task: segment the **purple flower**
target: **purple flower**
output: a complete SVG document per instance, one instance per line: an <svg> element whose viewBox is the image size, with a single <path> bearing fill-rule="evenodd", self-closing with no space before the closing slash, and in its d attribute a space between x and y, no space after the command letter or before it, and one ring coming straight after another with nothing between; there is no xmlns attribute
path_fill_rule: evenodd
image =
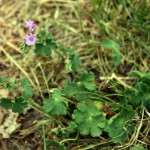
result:
<svg viewBox="0 0 150 150"><path fill-rule="evenodd" d="M33 45L35 44L37 39L36 35L35 35L31 33L30 34L25 36L26 43L28 46Z"/></svg>
<svg viewBox="0 0 150 150"><path fill-rule="evenodd" d="M35 31L34 30L36 27L36 25L35 25L33 20L27 20L26 23L26 27L30 29L31 31Z"/></svg>
<svg viewBox="0 0 150 150"><path fill-rule="evenodd" d="M33 24L28 28L32 31L35 31L33 30L37 27L35 26L37 25Z"/></svg>

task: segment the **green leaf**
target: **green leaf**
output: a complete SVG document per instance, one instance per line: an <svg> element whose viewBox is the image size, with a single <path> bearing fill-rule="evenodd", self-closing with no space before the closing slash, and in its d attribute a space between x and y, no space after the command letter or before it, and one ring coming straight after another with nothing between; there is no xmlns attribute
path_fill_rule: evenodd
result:
<svg viewBox="0 0 150 150"><path fill-rule="evenodd" d="M34 52L39 55L40 54L47 55L45 56L51 55L52 51L51 53L51 48L49 44L42 44L38 43L35 45L35 49Z"/></svg>
<svg viewBox="0 0 150 150"><path fill-rule="evenodd" d="M44 105L43 106L43 110L47 113L48 113L54 108L53 104L53 100L50 96L48 99L44 99L43 103Z"/></svg>
<svg viewBox="0 0 150 150"><path fill-rule="evenodd" d="M134 146L129 149L132 150L149 150L147 149L142 146L137 146L139 145L135 146Z"/></svg>
<svg viewBox="0 0 150 150"><path fill-rule="evenodd" d="M83 82L84 87L88 90L91 91L95 90L96 88L96 87L95 83L89 82Z"/></svg>
<svg viewBox="0 0 150 150"><path fill-rule="evenodd" d="M49 49L53 49L56 48L56 43L52 42L50 41L52 40L46 40L46 44L48 48L49 46Z"/></svg>
<svg viewBox="0 0 150 150"><path fill-rule="evenodd" d="M20 82L21 84L24 88L29 86L29 82L25 79L21 79Z"/></svg>
<svg viewBox="0 0 150 150"><path fill-rule="evenodd" d="M52 95L52 97L48 97L50 98L44 100L44 103L43 110L48 113L56 115L63 115L67 113L67 110L68 102L66 101L65 100L61 95L61 91L62 90L58 89L57 90L56 89Z"/></svg>
<svg viewBox="0 0 150 150"><path fill-rule="evenodd" d="M95 6L101 4L102 0L92 0L92 4Z"/></svg>
<svg viewBox="0 0 150 150"><path fill-rule="evenodd" d="M4 78L2 77L0 77L0 83L3 83L4 82Z"/></svg>
<svg viewBox="0 0 150 150"><path fill-rule="evenodd" d="M87 91L92 91L96 89L96 85L93 80L94 80L94 74L91 72L89 72L85 71L81 76L81 80L77 82L72 82L69 80L65 81L64 88L63 92L64 92L66 96L70 97L75 98L78 100L81 100L88 99L89 94L88 96Z"/></svg>
<svg viewBox="0 0 150 150"><path fill-rule="evenodd" d="M105 51L106 50L110 50L110 49L114 50L118 50L120 47L115 41L107 39L106 39L101 42L101 43Z"/></svg>
<svg viewBox="0 0 150 150"><path fill-rule="evenodd" d="M121 52L120 51L115 49L114 51L113 49L112 56L113 60L115 65L118 66L121 62L123 56Z"/></svg>
<svg viewBox="0 0 150 150"><path fill-rule="evenodd" d="M15 102L14 102L12 111L15 112L22 113L25 108L27 108L28 104L22 97L15 97Z"/></svg>
<svg viewBox="0 0 150 150"><path fill-rule="evenodd" d="M148 73L144 73L144 78L148 79L149 81L150 79L150 72L146 72Z"/></svg>
<svg viewBox="0 0 150 150"><path fill-rule="evenodd" d="M32 97L33 95L33 88L31 87L27 87L25 88L24 89L22 95L24 98L25 99L27 100L28 99Z"/></svg>
<svg viewBox="0 0 150 150"><path fill-rule="evenodd" d="M100 101L94 101L94 106L97 107L98 110L102 110L103 108L103 103Z"/></svg>
<svg viewBox="0 0 150 150"><path fill-rule="evenodd" d="M45 29L41 29L38 34L38 36L40 36L44 38L46 37L46 33Z"/></svg>
<svg viewBox="0 0 150 150"><path fill-rule="evenodd" d="M70 132L74 132L77 127L76 123L74 121L70 121L68 124L69 126L68 131Z"/></svg>
<svg viewBox="0 0 150 150"><path fill-rule="evenodd" d="M74 111L73 118L75 122L77 125L77 129L80 133L80 134L84 135L88 135L89 134L94 137L97 137L101 135L102 133L102 129L105 128L106 124L106 119L103 115L103 113L98 110L94 105L92 101L88 101L85 103L79 103L77 106L77 110Z"/></svg>
<svg viewBox="0 0 150 150"><path fill-rule="evenodd" d="M77 94L75 94L74 98L80 101L83 100L89 100L90 99L88 94L86 92L82 91L78 92Z"/></svg>
<svg viewBox="0 0 150 150"><path fill-rule="evenodd" d="M132 71L131 71L128 75L132 77L137 77L142 79L143 78L150 79L150 72L144 73L140 71L136 70Z"/></svg>
<svg viewBox="0 0 150 150"><path fill-rule="evenodd" d="M71 61L66 60L64 61L68 63L65 64L65 69L69 72L74 71L72 70L72 66L70 62Z"/></svg>
<svg viewBox="0 0 150 150"><path fill-rule="evenodd" d="M123 91L122 95L118 96L120 105L126 107L128 107L126 106L130 103L134 103L134 101L133 101L135 98L135 91L129 88L127 88Z"/></svg>
<svg viewBox="0 0 150 150"><path fill-rule="evenodd" d="M93 72L89 72L85 71L81 76L81 80L82 82L86 81L84 82L88 81L92 81L96 78L95 77Z"/></svg>
<svg viewBox="0 0 150 150"><path fill-rule="evenodd" d="M43 44L41 44L37 43L34 51L36 54L43 54Z"/></svg>
<svg viewBox="0 0 150 150"><path fill-rule="evenodd" d="M8 78L4 77L6 78L0 77L0 83L3 83L14 84L16 80L12 78Z"/></svg>
<svg viewBox="0 0 150 150"><path fill-rule="evenodd" d="M65 49L66 54L72 55L73 53L74 55L74 50L71 48L67 48L69 49Z"/></svg>
<svg viewBox="0 0 150 150"><path fill-rule="evenodd" d="M106 39L102 41L102 45L104 49L104 50L108 50L112 49L113 50L112 53L112 57L115 65L118 66L119 65L121 61L123 56L121 52L119 51L120 47L119 44L118 44L114 41L112 40Z"/></svg>
<svg viewBox="0 0 150 150"><path fill-rule="evenodd" d="M113 142L116 143L124 142L127 138L129 133L130 134L134 129L134 125L129 122L132 120L134 113L132 111L124 110L123 112L118 115L118 114L112 118L110 120L108 123L108 124L105 130L106 131L108 132L110 137L111 137Z"/></svg>
<svg viewBox="0 0 150 150"><path fill-rule="evenodd" d="M83 85L87 90L92 91L96 89L96 84L93 82L95 77L94 76L93 72L89 72L85 71L81 76L81 82Z"/></svg>
<svg viewBox="0 0 150 150"><path fill-rule="evenodd" d="M6 109L12 109L13 112L18 112L19 113L23 112L23 111L27 106L27 102L21 97L15 97L14 102L12 102L12 100L8 98L2 98L0 104L0 105Z"/></svg>
<svg viewBox="0 0 150 150"><path fill-rule="evenodd" d="M47 39L53 40L53 36L52 33L48 33L46 37L47 37Z"/></svg>
<svg viewBox="0 0 150 150"><path fill-rule="evenodd" d="M74 99L81 100L88 99L88 96L86 92L87 91L82 84L83 83L77 82L71 82L70 79L68 80L66 80L64 86L63 93L67 96L71 98L76 98Z"/></svg>
<svg viewBox="0 0 150 150"><path fill-rule="evenodd" d="M74 54L70 56L71 66L72 70L77 70L81 64L81 62L78 55L75 53Z"/></svg>
<svg viewBox="0 0 150 150"><path fill-rule="evenodd" d="M1 100L0 104L3 108L8 109L12 109L13 103L10 98L1 98L0 100Z"/></svg>
<svg viewBox="0 0 150 150"><path fill-rule="evenodd" d="M145 83L143 83L142 81L140 82L136 85L136 89L138 90L135 94L134 102L137 104L140 104L138 103L143 102L144 106L149 110L150 110L150 86Z"/></svg>
<svg viewBox="0 0 150 150"><path fill-rule="evenodd" d="M131 71L128 75L132 77L144 78L142 77L144 77L144 73L141 72L137 70L133 70L135 71Z"/></svg>
<svg viewBox="0 0 150 150"><path fill-rule="evenodd" d="M7 89L10 90L14 88L13 84L9 83L7 83L6 86Z"/></svg>
<svg viewBox="0 0 150 150"><path fill-rule="evenodd" d="M49 32L46 36L46 32L45 30L41 30L38 35L38 41L39 39L38 43L36 43L34 52L39 55L40 54L48 56L51 55L52 51L51 53L51 49L56 48L57 46L55 42L53 42L53 35L50 33Z"/></svg>
<svg viewBox="0 0 150 150"><path fill-rule="evenodd" d="M23 87L22 96L25 97L23 98L27 100L28 99L32 97L33 95L33 89L29 84L29 83L26 79L22 79L21 81L20 79L21 84Z"/></svg>
<svg viewBox="0 0 150 150"><path fill-rule="evenodd" d="M118 117L119 113L117 114L116 114L109 119L108 121L108 125L109 125Z"/></svg>
<svg viewBox="0 0 150 150"><path fill-rule="evenodd" d="M78 86L77 88L76 83L70 81L72 80L68 79L67 79L64 84L64 88L63 92L68 96L70 97L74 97L74 96L78 91Z"/></svg>
<svg viewBox="0 0 150 150"><path fill-rule="evenodd" d="M29 48L27 44L20 44L19 46L21 50L21 54L22 52L23 54L29 51Z"/></svg>

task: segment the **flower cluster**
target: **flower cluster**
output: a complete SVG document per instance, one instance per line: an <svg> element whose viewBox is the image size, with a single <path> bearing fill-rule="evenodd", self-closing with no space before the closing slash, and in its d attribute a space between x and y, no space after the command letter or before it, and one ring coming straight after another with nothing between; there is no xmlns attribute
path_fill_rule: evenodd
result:
<svg viewBox="0 0 150 150"><path fill-rule="evenodd" d="M37 37L37 36L33 34L34 29L35 31L36 26L33 20L27 20L26 23L26 27L30 29L30 34L26 35L25 38L26 43L28 46L33 45L36 43Z"/></svg>

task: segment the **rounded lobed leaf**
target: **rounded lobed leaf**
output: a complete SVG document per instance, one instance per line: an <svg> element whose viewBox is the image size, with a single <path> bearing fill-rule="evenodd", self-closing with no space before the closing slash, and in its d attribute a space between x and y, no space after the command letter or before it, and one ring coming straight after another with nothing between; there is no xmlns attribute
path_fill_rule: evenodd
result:
<svg viewBox="0 0 150 150"><path fill-rule="evenodd" d="M77 126L77 130L81 133L80 134L84 135L88 135L89 134L94 137L100 136L102 133L102 129L105 128L106 124L106 119L103 115L103 113L98 110L94 105L93 101L88 101L85 103L80 103L77 105L77 109L74 111L73 118Z"/></svg>

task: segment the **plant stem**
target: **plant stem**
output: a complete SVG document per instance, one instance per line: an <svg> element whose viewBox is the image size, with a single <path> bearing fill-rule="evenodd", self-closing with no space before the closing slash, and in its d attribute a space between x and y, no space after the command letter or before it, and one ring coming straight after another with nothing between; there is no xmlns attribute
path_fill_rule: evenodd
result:
<svg viewBox="0 0 150 150"><path fill-rule="evenodd" d="M46 150L46 145L45 134L45 130L44 123L42 124L42 128L43 140L44 150ZM43 121L44 119L44 114L43 116Z"/></svg>
<svg viewBox="0 0 150 150"><path fill-rule="evenodd" d="M68 141L76 141L77 140L79 136L79 132L78 132L76 137L75 138L71 138L65 139L60 142L60 146L63 142L64 143Z"/></svg>

